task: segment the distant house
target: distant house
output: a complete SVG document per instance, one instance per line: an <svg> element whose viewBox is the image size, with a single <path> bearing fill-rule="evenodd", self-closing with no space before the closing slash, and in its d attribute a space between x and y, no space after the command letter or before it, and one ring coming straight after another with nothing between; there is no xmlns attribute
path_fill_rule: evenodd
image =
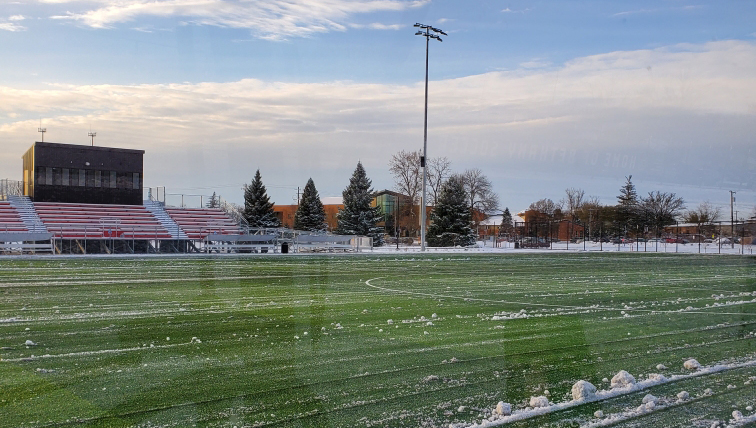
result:
<svg viewBox="0 0 756 428"><path fill-rule="evenodd" d="M337 216L339 210L344 208L342 197L338 196L339 197L327 197L321 198L321 203L323 204L326 215L326 221L329 231L336 229L338 225ZM274 213L284 227L294 229L294 220L295 214L298 208L298 205L274 205Z"/></svg>
<svg viewBox="0 0 756 428"><path fill-rule="evenodd" d="M517 222L515 226L518 234L525 237L537 237L548 238L552 240L566 241L584 237L585 227L567 219L552 219L547 214L534 210L527 210L516 215L522 219L522 222Z"/></svg>

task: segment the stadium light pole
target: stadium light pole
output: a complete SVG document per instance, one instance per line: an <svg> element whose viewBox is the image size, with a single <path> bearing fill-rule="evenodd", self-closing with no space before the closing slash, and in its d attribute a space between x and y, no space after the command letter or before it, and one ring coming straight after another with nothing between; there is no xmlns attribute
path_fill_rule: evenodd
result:
<svg viewBox="0 0 756 428"><path fill-rule="evenodd" d="M420 29L414 34L424 36L426 40L425 82L425 98L424 121L424 133L423 154L421 158L421 166L423 170L422 195L420 210L421 234L421 251L425 251L426 243L426 188L427 174L426 170L427 150L427 130L428 108L428 75L429 53L429 39L435 39L442 42L439 34L446 36L448 35L441 30L428 25L417 23L413 26Z"/></svg>

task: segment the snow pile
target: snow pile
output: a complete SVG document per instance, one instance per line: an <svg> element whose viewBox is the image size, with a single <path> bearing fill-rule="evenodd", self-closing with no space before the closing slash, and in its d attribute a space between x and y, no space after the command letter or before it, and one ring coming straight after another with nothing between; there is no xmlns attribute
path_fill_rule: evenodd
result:
<svg viewBox="0 0 756 428"><path fill-rule="evenodd" d="M26 340L25 343L26 346L36 346L36 343L31 340Z"/></svg>
<svg viewBox="0 0 756 428"><path fill-rule="evenodd" d="M691 358L684 362L684 368L688 369L689 370L697 370L701 368L701 367L700 363L696 360Z"/></svg>
<svg viewBox="0 0 756 428"><path fill-rule="evenodd" d="M387 322L388 325L392 325L394 323L393 319L388 319Z"/></svg>
<svg viewBox="0 0 756 428"><path fill-rule="evenodd" d="M654 381L663 382L667 380L667 379L664 375L655 373L652 373L648 375L648 379Z"/></svg>
<svg viewBox="0 0 756 428"><path fill-rule="evenodd" d="M510 403L506 403L500 400L497 404L496 408L494 409L494 413L498 415L505 416L511 415L511 405Z"/></svg>
<svg viewBox="0 0 756 428"><path fill-rule="evenodd" d="M658 364L656 367L656 369L662 371L660 370L665 370L668 368L663 364Z"/></svg>
<svg viewBox="0 0 756 428"><path fill-rule="evenodd" d="M636 382L635 378L625 370L620 370L611 380L611 388L623 388L634 385Z"/></svg>
<svg viewBox="0 0 756 428"><path fill-rule="evenodd" d="M201 340L196 337L192 337L190 343L195 343L199 344L202 343Z"/></svg>
<svg viewBox="0 0 756 428"><path fill-rule="evenodd" d="M595 386L589 382L584 380L580 380L572 386L571 392L574 400L589 400L594 398L597 390Z"/></svg>
<svg viewBox="0 0 756 428"><path fill-rule="evenodd" d="M495 412L485 411L491 415L486 419L473 424L463 423L451 423L449 428L486 428L505 425L512 422L526 420L535 417L556 412L583 405L588 402L597 402L646 390L653 387L679 381L746 367L756 367L756 359L735 363L719 364L702 367L694 372L666 377L649 375L647 379L636 382L634 377L624 370L617 373L612 380L612 389L596 391L591 399L576 399L551 404L545 396L531 397L529 402L530 406L517 410L510 409L511 415L502 415ZM661 410L676 403L668 398L658 398L650 394L645 394L639 407L632 407L620 412L606 415L600 410L593 414L597 418L581 425L581 428L591 428L612 425L652 412ZM730 425L734 427L741 427L756 421L756 413L737 420L731 420ZM691 397L686 391L682 391L677 394L678 400L686 400ZM709 388L703 391L704 396L712 395L713 391ZM579 381L574 385L588 386Z"/></svg>
<svg viewBox="0 0 756 428"><path fill-rule="evenodd" d="M732 416L735 421L738 422L744 419L744 417L742 413L740 411L736 410L732 412Z"/></svg>
<svg viewBox="0 0 756 428"><path fill-rule="evenodd" d="M539 408L548 407L549 403L548 399L544 396L532 396L530 399L529 403L530 407L535 408Z"/></svg>

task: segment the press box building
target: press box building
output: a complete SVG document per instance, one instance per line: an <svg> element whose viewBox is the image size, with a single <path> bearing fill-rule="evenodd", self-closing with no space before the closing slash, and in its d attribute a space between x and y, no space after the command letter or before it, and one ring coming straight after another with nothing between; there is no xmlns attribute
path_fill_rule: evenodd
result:
<svg viewBox="0 0 756 428"><path fill-rule="evenodd" d="M23 182L24 194L35 202L57 202L99 204L141 205L143 201L143 160L144 150L139 150L41 142L35 142L23 156Z"/></svg>

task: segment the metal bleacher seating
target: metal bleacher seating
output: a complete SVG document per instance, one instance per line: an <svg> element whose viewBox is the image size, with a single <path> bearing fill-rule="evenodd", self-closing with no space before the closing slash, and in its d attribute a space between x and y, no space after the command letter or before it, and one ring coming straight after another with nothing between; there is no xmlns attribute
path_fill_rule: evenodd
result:
<svg viewBox="0 0 756 428"><path fill-rule="evenodd" d="M16 210L8 201L0 201L0 233L8 233L29 232L18 212Z"/></svg>
<svg viewBox="0 0 756 428"><path fill-rule="evenodd" d="M159 221L144 206L134 205L88 204L68 203L34 202L34 208L43 223L54 237L60 239L130 239L145 240L172 239L171 235Z"/></svg>
<svg viewBox="0 0 756 428"><path fill-rule="evenodd" d="M238 235L240 232L240 228L226 213L219 209L211 208L172 208L166 207L165 210L168 214L179 226L191 240L199 240L207 238L210 235Z"/></svg>

